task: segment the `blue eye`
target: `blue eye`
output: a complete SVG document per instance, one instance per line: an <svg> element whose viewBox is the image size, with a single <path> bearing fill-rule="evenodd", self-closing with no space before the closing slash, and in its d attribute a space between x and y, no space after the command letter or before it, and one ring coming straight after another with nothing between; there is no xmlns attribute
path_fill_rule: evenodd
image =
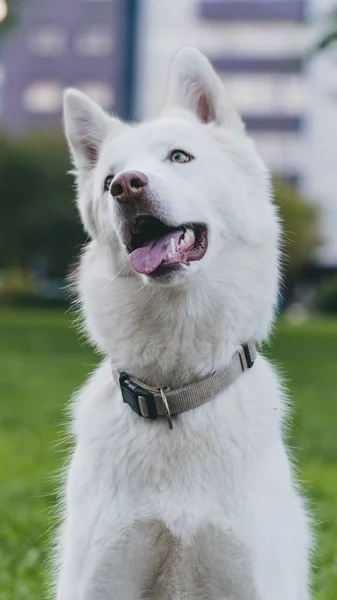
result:
<svg viewBox="0 0 337 600"><path fill-rule="evenodd" d="M171 152L169 156L169 160L173 163L179 163L181 164L186 163L191 161L193 157L189 154L187 152L180 150L176 149Z"/></svg>

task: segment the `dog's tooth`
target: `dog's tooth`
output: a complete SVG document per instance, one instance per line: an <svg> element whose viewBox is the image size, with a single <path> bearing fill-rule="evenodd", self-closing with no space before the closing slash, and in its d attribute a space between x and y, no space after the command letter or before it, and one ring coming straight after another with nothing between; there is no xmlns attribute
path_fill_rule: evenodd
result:
<svg viewBox="0 0 337 600"><path fill-rule="evenodd" d="M172 256L171 252L169 252L166 254L166 258L172 258Z"/></svg>
<svg viewBox="0 0 337 600"><path fill-rule="evenodd" d="M185 234L185 238L186 236L188 241L190 238L194 238L194 234L192 230L191 229L187 229Z"/></svg>
<svg viewBox="0 0 337 600"><path fill-rule="evenodd" d="M173 255L176 251L174 240L172 237L170 240L170 251Z"/></svg>

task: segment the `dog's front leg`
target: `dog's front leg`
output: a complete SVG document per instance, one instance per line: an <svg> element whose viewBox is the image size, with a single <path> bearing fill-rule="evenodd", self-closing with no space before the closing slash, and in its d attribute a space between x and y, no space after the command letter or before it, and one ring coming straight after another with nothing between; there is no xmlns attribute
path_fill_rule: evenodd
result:
<svg viewBox="0 0 337 600"><path fill-rule="evenodd" d="M306 587L301 589L295 588L291 585L284 584L280 581L280 585L272 585L268 590L265 586L262 592L260 592L258 596L258 600L311 600L311 596L309 591Z"/></svg>
<svg viewBox="0 0 337 600"><path fill-rule="evenodd" d="M60 563L58 573L58 578L56 590L56 600L82 600L82 591L83 579L87 570L87 564L90 553L90 544L88 536L89 531L84 523L82 530L75 514L74 515L69 511L62 529L62 535L60 536L59 547Z"/></svg>
<svg viewBox="0 0 337 600"><path fill-rule="evenodd" d="M304 561L300 562L296 557L292 556L291 546L283 552L279 552L279 547L275 552L271 552L271 559L258 561L255 565L255 580L258 600L311 600L309 581L306 565Z"/></svg>
<svg viewBox="0 0 337 600"><path fill-rule="evenodd" d="M66 495L66 513L59 544L60 565L58 577L56 600L139 600L140 574L135 567L133 552L138 540L137 553L142 543L142 538L135 533L133 537L124 533L131 529L131 523L120 517L120 505L117 501L109 478L100 479L98 475L107 473L97 462L90 463L87 453L77 446L68 473Z"/></svg>
<svg viewBox="0 0 337 600"><path fill-rule="evenodd" d="M57 600L140 600L140 588L139 573L126 553L124 543L116 542L112 544L108 543L103 539L90 539L90 535L75 536L71 526L68 521L64 538L64 552L57 590Z"/></svg>
<svg viewBox="0 0 337 600"><path fill-rule="evenodd" d="M57 587L56 600L80 600L79 585L80 581L79 578L79 574L76 562L71 556L69 550L64 557L62 566L59 572L59 577Z"/></svg>
<svg viewBox="0 0 337 600"><path fill-rule="evenodd" d="M76 557L68 555L61 569L57 593L57 600L139 600L140 597L139 586L133 575L131 564L129 578L122 572L118 572L113 563L113 558L108 550L100 556L94 554L87 562L87 566L80 570Z"/></svg>
<svg viewBox="0 0 337 600"><path fill-rule="evenodd" d="M310 600L311 598L307 565L305 560L299 560L300 552L304 555L302 547L294 556L293 550L296 546L295 539L293 544L283 548L281 543L276 550L270 552L270 561L263 557L261 561L258 560L255 565L255 573L259 600Z"/></svg>

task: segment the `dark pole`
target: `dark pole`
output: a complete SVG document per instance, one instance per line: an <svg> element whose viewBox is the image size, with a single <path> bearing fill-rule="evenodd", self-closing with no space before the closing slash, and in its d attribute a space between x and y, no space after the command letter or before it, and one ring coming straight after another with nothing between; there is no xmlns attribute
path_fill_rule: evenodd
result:
<svg viewBox="0 0 337 600"><path fill-rule="evenodd" d="M126 0L126 37L125 50L126 54L125 59L125 83L124 87L125 91L123 117L129 120L133 119L135 115L135 102L136 80L136 75L138 32L138 20L139 0Z"/></svg>

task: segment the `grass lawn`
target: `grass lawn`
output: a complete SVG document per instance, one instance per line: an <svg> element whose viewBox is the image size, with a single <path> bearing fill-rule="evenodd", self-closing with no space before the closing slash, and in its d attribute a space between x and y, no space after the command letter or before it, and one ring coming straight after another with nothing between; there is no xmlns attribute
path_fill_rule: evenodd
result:
<svg viewBox="0 0 337 600"><path fill-rule="evenodd" d="M58 312L2 311L0 318L0 600L38 600L45 596L46 560L51 526L56 484L51 475L60 469L65 453L65 443L61 442L64 407L71 393L82 381L97 361L90 349L79 342L74 331L70 326L71 319ZM336 393L337 321L317 319L298 326L281 323L278 327L268 353L282 368L286 375L295 407L289 441L297 460L300 477L314 508L314 516L317 524L318 546L315 555L315 600L337 600L337 410Z"/></svg>

